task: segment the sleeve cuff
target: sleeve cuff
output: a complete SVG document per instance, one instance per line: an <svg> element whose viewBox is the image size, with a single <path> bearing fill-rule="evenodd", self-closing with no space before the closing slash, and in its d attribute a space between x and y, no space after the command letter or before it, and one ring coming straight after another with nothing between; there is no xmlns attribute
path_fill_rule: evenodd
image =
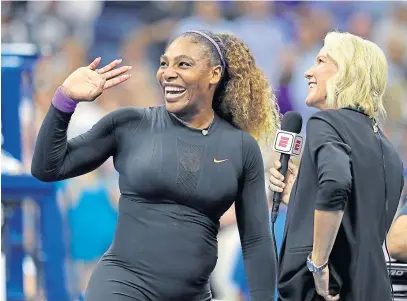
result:
<svg viewBox="0 0 407 301"><path fill-rule="evenodd" d="M325 211L333 211L344 210L348 199L348 195L350 191L350 184L344 184L339 182L333 181L327 181L320 185L317 194L316 204L315 209Z"/></svg>
<svg viewBox="0 0 407 301"><path fill-rule="evenodd" d="M344 203L338 203L333 205L329 204L325 204L322 202L320 202L316 204L315 209L321 211L344 211L346 206L347 205L343 202Z"/></svg>
<svg viewBox="0 0 407 301"><path fill-rule="evenodd" d="M59 87L55 93L53 98L52 101L52 105L57 109L61 111L66 113L70 113L74 112L76 107L78 103L74 101L67 96L62 92L61 87Z"/></svg>

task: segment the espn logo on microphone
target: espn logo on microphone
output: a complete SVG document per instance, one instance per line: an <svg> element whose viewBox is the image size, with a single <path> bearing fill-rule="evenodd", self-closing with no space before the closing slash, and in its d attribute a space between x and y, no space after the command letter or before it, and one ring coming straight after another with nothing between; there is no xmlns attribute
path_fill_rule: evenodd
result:
<svg viewBox="0 0 407 301"><path fill-rule="evenodd" d="M279 130L278 129L273 147L274 151L281 153L283 153L293 155L300 155L302 150L303 142L303 137L297 134L290 132Z"/></svg>

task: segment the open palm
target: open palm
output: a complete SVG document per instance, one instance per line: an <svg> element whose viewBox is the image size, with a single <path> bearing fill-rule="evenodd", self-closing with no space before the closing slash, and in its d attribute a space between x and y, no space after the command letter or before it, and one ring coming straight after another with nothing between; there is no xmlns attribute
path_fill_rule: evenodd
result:
<svg viewBox="0 0 407 301"><path fill-rule="evenodd" d="M65 94L74 101L81 102L86 101L90 102L94 100L103 93L103 91L112 87L120 84L130 78L131 74L126 73L131 69L131 66L125 66L115 69L121 62L121 60L115 60L102 68L98 69L96 67L100 64L101 58L97 57L89 66L79 68L69 75L62 85L62 89Z"/></svg>

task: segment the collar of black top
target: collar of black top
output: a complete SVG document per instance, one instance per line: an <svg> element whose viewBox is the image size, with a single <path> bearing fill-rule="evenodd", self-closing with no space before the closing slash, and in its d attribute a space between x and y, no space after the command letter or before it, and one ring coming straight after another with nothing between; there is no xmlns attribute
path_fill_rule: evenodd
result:
<svg viewBox="0 0 407 301"><path fill-rule="evenodd" d="M368 115L364 109L357 105L356 106L352 106L344 107L344 109L347 109L355 111L365 115L368 116Z"/></svg>

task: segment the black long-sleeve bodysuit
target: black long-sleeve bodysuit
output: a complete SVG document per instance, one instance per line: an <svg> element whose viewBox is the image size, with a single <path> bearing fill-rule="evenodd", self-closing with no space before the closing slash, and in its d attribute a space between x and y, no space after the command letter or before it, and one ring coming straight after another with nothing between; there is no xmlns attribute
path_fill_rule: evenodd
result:
<svg viewBox="0 0 407 301"><path fill-rule="evenodd" d="M276 270L269 225L262 156L257 143L250 135L232 126L216 115L207 137L199 130L188 128L166 110L164 106L145 109L123 108L106 115L88 132L67 142L67 129L72 113L64 113L51 105L38 136L32 166L32 174L42 181L57 181L77 176L94 170L112 155L118 172L121 195L119 203L119 216L114 240L108 251L104 254L94 271L87 288L85 301L112 301L145 300L176 301L212 300L208 279L216 264L217 258L217 236L220 218L234 201L252 301L262 301L273 300Z"/></svg>

